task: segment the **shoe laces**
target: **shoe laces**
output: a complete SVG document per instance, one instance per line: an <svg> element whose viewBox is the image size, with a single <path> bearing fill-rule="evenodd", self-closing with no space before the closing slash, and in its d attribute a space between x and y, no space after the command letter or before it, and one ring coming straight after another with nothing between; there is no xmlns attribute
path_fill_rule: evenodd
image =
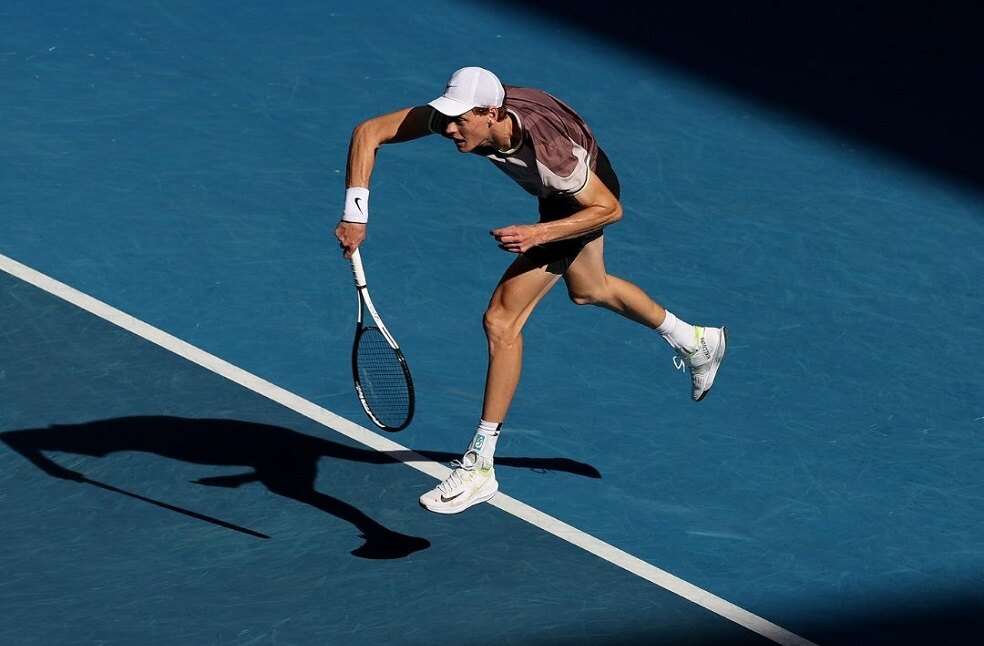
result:
<svg viewBox="0 0 984 646"><path fill-rule="evenodd" d="M461 460L456 459L451 461L452 472L450 476L438 485L438 489L445 495L449 495L453 493L464 486L465 481L470 481L474 476L474 472L478 459L474 452L465 453ZM473 453L473 457L468 454Z"/></svg>
<svg viewBox="0 0 984 646"><path fill-rule="evenodd" d="M459 461L455 461L451 463L454 468L450 476L438 485L438 490L446 496L451 495L464 486L464 481L462 474L467 472L464 467L457 466Z"/></svg>

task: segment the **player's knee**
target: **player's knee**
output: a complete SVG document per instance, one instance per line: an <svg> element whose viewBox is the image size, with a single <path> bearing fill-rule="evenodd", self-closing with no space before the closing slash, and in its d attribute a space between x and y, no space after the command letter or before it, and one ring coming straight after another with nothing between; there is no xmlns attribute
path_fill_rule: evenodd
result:
<svg viewBox="0 0 984 646"><path fill-rule="evenodd" d="M597 290L568 290L568 296L571 302L579 306L588 305L596 305L605 302L605 293Z"/></svg>
<svg viewBox="0 0 984 646"><path fill-rule="evenodd" d="M519 332L516 328L514 317L510 316L504 311L498 308L490 307L485 313L483 317L483 324L487 338L492 343L500 344L513 342L517 337Z"/></svg>

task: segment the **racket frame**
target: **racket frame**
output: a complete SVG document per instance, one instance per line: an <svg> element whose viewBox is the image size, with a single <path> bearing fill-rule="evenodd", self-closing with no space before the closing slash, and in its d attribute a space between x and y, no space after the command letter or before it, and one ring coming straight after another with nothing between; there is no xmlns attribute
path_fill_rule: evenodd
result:
<svg viewBox="0 0 984 646"><path fill-rule="evenodd" d="M392 432L400 431L407 427L412 420L415 409L415 399L413 383L407 362L398 344L383 322L372 302L359 249L357 247L350 259L354 283L357 291L359 304L356 331L352 351L352 368L354 385L361 405L373 424L382 429ZM361 336L366 326L365 313L368 312L373 324L382 334L397 358L405 378L408 390L408 411L405 421L399 426L391 426L382 421L373 413L362 387L358 366L358 349Z"/></svg>

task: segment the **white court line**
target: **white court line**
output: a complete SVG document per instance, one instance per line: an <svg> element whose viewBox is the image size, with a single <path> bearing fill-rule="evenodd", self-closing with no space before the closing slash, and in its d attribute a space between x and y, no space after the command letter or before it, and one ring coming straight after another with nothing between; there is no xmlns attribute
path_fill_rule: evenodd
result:
<svg viewBox="0 0 984 646"><path fill-rule="evenodd" d="M372 449L385 453L399 453L393 457L440 481L450 474L449 468L429 460L389 439L317 405L94 298L5 256L0 253L0 269L22 280L204 368L313 420ZM811 642L789 631L594 537L503 493L499 493L490 504L555 536L716 614L784 646L817 646Z"/></svg>

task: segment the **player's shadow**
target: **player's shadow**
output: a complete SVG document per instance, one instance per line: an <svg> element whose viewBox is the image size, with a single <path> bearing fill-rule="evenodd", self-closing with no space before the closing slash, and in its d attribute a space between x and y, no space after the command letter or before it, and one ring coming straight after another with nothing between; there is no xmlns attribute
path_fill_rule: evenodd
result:
<svg viewBox="0 0 984 646"><path fill-rule="evenodd" d="M385 527L351 504L316 490L315 485L319 459L324 458L379 465L414 461L418 457L445 462L459 456L446 453L401 451L388 454L350 446L276 426L243 421L219 419L197 419L157 416L137 416L0 433L0 440L50 476L91 484L139 499L196 518L259 537L264 534L101 483L60 465L44 453L53 452L99 457L119 452L143 452L194 464L230 467L240 466L251 469L241 474L204 477L194 481L200 485L233 488L250 483L260 483L272 492L309 505L351 523L366 541L351 554L368 559L388 559L401 558L429 547L431 543L424 538L406 535ZM567 459L500 458L497 464L542 470L565 471L588 477L601 477L593 467Z"/></svg>

